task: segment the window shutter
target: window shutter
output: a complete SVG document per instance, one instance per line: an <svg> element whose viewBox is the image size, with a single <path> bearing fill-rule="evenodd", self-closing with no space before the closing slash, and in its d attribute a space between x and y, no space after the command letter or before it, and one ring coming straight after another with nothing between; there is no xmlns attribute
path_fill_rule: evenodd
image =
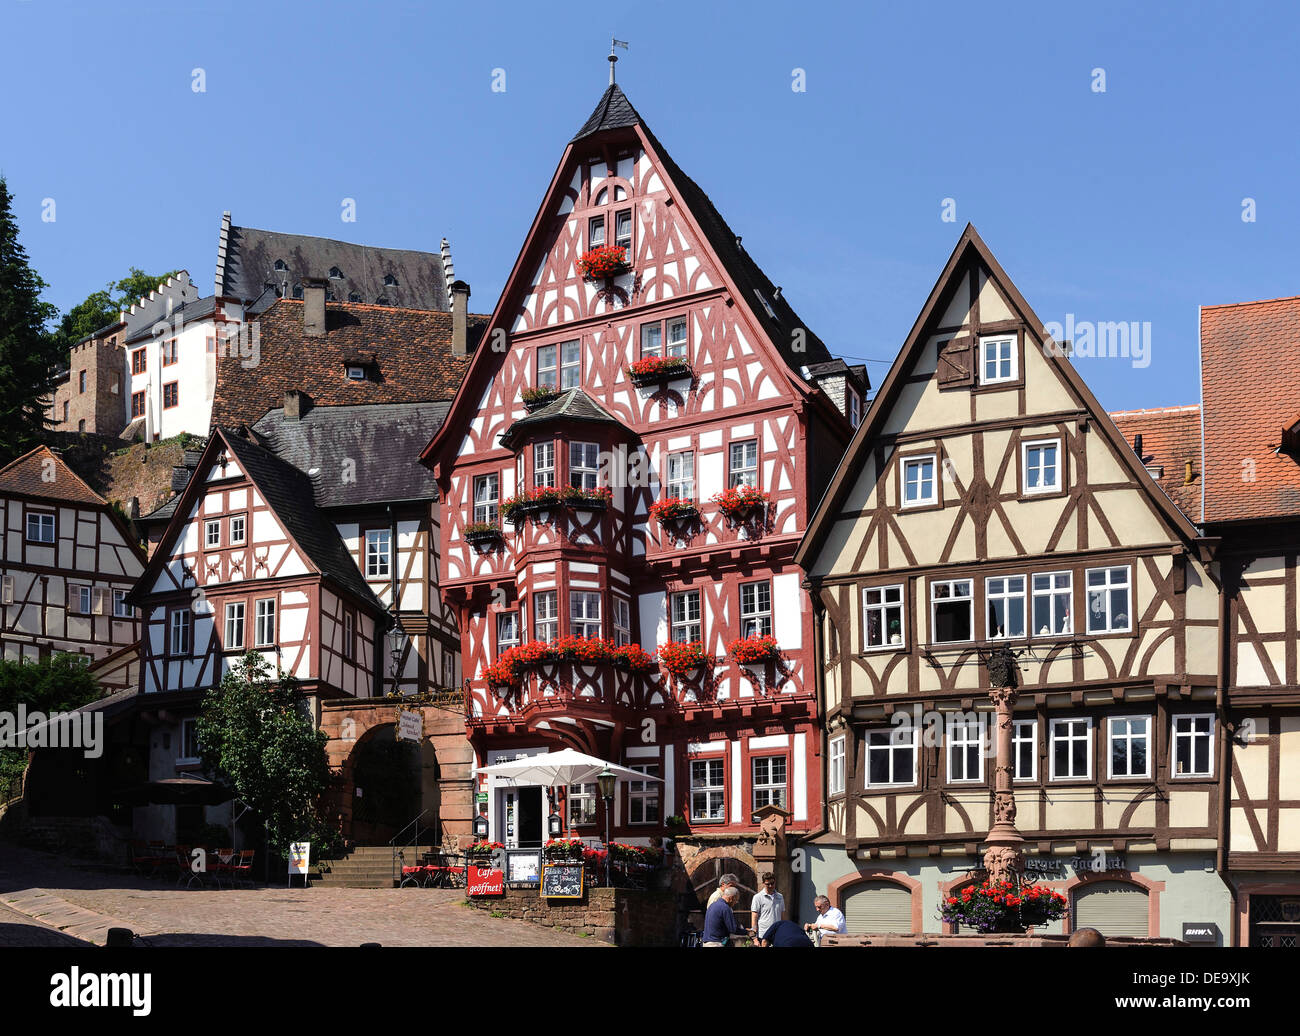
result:
<svg viewBox="0 0 1300 1036"><path fill-rule="evenodd" d="M858 888L845 898L844 910L846 921L846 933L853 934L911 933L913 929L912 916L912 895L909 890L889 882L872 882Z"/></svg>
<svg viewBox="0 0 1300 1036"><path fill-rule="evenodd" d="M107 592L102 588L97 588L92 590L92 612L96 615L104 615L106 612L106 596Z"/></svg>
<svg viewBox="0 0 1300 1036"><path fill-rule="evenodd" d="M1146 938L1149 934L1148 895L1144 889L1122 882L1095 882L1076 892L1074 903L1074 928L1093 927L1107 937L1132 936Z"/></svg>
<svg viewBox="0 0 1300 1036"><path fill-rule="evenodd" d="M954 338L940 344L938 362L938 382L941 389L964 387L968 387L974 384L974 337L967 336Z"/></svg>

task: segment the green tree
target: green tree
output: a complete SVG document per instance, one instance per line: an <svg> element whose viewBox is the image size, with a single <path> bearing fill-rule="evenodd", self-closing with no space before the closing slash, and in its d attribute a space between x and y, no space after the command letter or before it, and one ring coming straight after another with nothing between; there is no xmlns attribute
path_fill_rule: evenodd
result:
<svg viewBox="0 0 1300 1036"><path fill-rule="evenodd" d="M169 278L180 271L173 271L160 275L149 275L132 265L126 277L108 283L104 289L93 292L84 300L65 313L53 334L59 342L60 348L64 350L92 333L117 321L121 310L128 307L155 290Z"/></svg>
<svg viewBox="0 0 1300 1036"><path fill-rule="evenodd" d="M275 671L260 655L250 652L234 663L219 686L206 694L196 728L205 764L228 779L239 798L267 823L270 850L283 857L292 841L311 837L320 827L316 806L329 781L325 733L316 730L303 695L292 675Z"/></svg>
<svg viewBox="0 0 1300 1036"><path fill-rule="evenodd" d="M25 705L28 713L37 712L46 713L70 711L99 698L102 692L98 683L85 666L69 655L59 655L36 662L30 661L0 660L0 711L14 713L20 705ZM27 759L27 748L0 748L0 787L24 771Z"/></svg>
<svg viewBox="0 0 1300 1036"><path fill-rule="evenodd" d="M18 228L12 213L12 197L5 181L0 177L0 466L36 445L46 427L44 400L53 392L63 351L46 332L45 325L57 316L57 309L39 298L46 284L30 267L27 254L18 239Z"/></svg>

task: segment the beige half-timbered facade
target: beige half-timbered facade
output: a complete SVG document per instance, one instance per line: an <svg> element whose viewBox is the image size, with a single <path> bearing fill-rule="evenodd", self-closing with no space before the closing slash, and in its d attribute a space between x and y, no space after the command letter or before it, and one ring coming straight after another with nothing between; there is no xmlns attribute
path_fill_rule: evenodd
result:
<svg viewBox="0 0 1300 1036"><path fill-rule="evenodd" d="M993 817L993 756L987 658L999 646L1016 652L1021 690L1014 715L1014 789L1031 871L1072 901L1065 927L1090 925L1112 935L1180 936L1179 919L1211 922L1227 933L1231 897L1215 866L1226 748L1216 713L1219 599L1207 543L1157 484L1058 347L972 227L966 228L846 455L799 549L818 623L818 687L826 722L827 833L809 842L811 885L845 910L851 931L941 931L939 900L972 879Z"/></svg>

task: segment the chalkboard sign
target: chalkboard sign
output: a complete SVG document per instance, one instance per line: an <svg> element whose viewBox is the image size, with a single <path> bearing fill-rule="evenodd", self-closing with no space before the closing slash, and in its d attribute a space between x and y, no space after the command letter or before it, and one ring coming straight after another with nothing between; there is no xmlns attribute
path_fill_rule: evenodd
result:
<svg viewBox="0 0 1300 1036"><path fill-rule="evenodd" d="M542 895L551 898L582 898L585 867L580 863L572 864L547 864L543 865L542 888Z"/></svg>

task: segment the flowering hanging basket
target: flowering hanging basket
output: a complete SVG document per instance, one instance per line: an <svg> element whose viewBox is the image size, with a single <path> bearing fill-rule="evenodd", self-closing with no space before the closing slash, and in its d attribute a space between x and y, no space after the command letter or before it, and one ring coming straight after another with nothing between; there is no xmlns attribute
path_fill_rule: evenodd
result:
<svg viewBox="0 0 1300 1036"><path fill-rule="evenodd" d="M1014 931L1044 925L1063 917L1068 907L1066 897L1060 893L1029 883L1022 878L1017 882L984 883L978 886L967 886L957 894L948 897L942 907L940 917L944 922L974 929L982 933Z"/></svg>
<svg viewBox="0 0 1300 1036"><path fill-rule="evenodd" d="M751 486L741 485L727 490L714 496L709 500L730 520L737 523L743 522L765 512L771 501L768 495Z"/></svg>
<svg viewBox="0 0 1300 1036"><path fill-rule="evenodd" d="M502 530L494 523L476 522L467 526L463 533L464 540L472 545L478 546L495 542L502 540Z"/></svg>
<svg viewBox="0 0 1300 1036"><path fill-rule="evenodd" d="M699 512L696 504L692 501L676 497L668 497L657 500L650 505L649 516L663 525L672 522L680 522L696 518Z"/></svg>
<svg viewBox="0 0 1300 1036"><path fill-rule="evenodd" d="M688 643L669 642L658 646L658 657L661 665L670 673L679 678L693 676L708 664L712 663L713 658L705 652L702 644L698 642Z"/></svg>
<svg viewBox="0 0 1300 1036"><path fill-rule="evenodd" d="M770 635L754 636L735 640L728 645L728 654L738 665L759 665L780 660L781 654L780 649L775 638Z"/></svg>
<svg viewBox="0 0 1300 1036"><path fill-rule="evenodd" d="M683 357L646 357L633 362L625 371L635 386L663 382L673 379L693 377L693 368Z"/></svg>
<svg viewBox="0 0 1300 1036"><path fill-rule="evenodd" d="M587 279L602 279L612 277L627 270L626 247L618 245L600 247L584 252L578 261L578 267L582 276Z"/></svg>
<svg viewBox="0 0 1300 1036"><path fill-rule="evenodd" d="M558 508L562 502L561 491L553 487L535 487L521 492L503 502L499 509L502 519L514 523L518 523L528 516L543 511Z"/></svg>
<svg viewBox="0 0 1300 1036"><path fill-rule="evenodd" d="M614 648L612 655L612 660L614 667L638 674L643 674L651 672L655 669L655 662L652 656L638 645L630 644Z"/></svg>

